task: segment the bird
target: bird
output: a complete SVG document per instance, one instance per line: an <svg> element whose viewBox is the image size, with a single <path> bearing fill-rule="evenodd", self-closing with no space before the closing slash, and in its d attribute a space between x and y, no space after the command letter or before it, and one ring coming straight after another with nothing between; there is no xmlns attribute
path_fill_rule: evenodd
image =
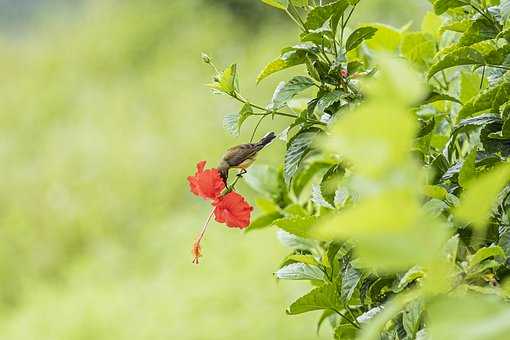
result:
<svg viewBox="0 0 510 340"><path fill-rule="evenodd" d="M258 152L270 143L271 143L276 136L274 132L271 132L262 137L260 141L256 143L250 143L238 145L227 149L220 162L218 168L221 177L226 185L229 169L234 168L242 169L239 175L246 173L246 169L254 163Z"/></svg>

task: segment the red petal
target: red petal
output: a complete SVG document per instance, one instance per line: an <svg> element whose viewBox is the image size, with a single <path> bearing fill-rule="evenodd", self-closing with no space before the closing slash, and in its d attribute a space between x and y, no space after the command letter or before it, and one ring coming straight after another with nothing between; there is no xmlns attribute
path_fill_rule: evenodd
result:
<svg viewBox="0 0 510 340"><path fill-rule="evenodd" d="M229 227L242 229L247 227L250 223L251 212L253 209L246 201L244 197L235 192L231 192L221 197L212 204L215 206L214 215L215 213L215 220L221 223L225 223Z"/></svg>
<svg viewBox="0 0 510 340"><path fill-rule="evenodd" d="M206 162L202 161L197 164L197 171L194 176L189 176L188 179L190 190L192 193L205 199L209 199L213 200L219 197L225 186L223 181L218 170L216 169L209 169L204 171L205 166Z"/></svg>

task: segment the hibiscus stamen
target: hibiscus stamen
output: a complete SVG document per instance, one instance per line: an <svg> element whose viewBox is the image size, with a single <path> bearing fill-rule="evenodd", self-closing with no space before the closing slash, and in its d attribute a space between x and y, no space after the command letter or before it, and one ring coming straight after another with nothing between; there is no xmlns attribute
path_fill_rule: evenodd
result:
<svg viewBox="0 0 510 340"><path fill-rule="evenodd" d="M200 244L204 236L211 219L214 213L214 206L204 224L200 233L193 244L192 249L193 260L192 263L197 264L199 264L199 258L202 256Z"/></svg>

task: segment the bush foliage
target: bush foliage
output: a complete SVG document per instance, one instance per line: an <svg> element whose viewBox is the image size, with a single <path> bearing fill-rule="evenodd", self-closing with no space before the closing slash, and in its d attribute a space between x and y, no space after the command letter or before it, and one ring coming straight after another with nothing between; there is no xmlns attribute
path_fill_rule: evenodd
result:
<svg viewBox="0 0 510 340"><path fill-rule="evenodd" d="M246 120L289 120L288 127L278 134L288 147L279 167L261 165L251 168L245 179L261 196L257 201L259 215L247 230L251 231L275 225L280 241L291 250L274 275L280 280L307 280L314 288L287 307L290 315L322 310L316 329L330 324L335 339L503 339L510 330L508 322L510 287L506 280L510 270L510 220L508 216L510 204L510 75L510 0L432 0L433 10L424 16L420 30L413 31L410 25L401 28L375 23L350 27L349 23L360 0L319 1L313 0L261 0L286 14L301 30L295 44L285 48L261 70L256 80L260 82L283 70L300 66L301 74L280 82L267 104L253 103L240 91L238 66L233 64L215 73L211 88L240 102L239 112L225 116L224 127L236 137ZM213 62L204 54L204 62ZM257 134L257 123L251 139Z"/></svg>

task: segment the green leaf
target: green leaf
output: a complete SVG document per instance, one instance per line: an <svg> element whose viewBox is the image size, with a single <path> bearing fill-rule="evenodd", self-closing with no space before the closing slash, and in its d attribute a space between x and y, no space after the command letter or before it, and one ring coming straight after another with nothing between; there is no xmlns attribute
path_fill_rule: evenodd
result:
<svg viewBox="0 0 510 340"><path fill-rule="evenodd" d="M305 250L311 252L315 250L317 246L316 241L299 237L280 229L277 233L278 240L285 246L295 250Z"/></svg>
<svg viewBox="0 0 510 340"><path fill-rule="evenodd" d="M325 109L326 110L331 106L336 103L341 101L343 97L343 96L342 92L338 90L336 90L329 92L325 93L322 97L320 97L317 103L316 108L317 113L319 116L325 113Z"/></svg>
<svg viewBox="0 0 510 340"><path fill-rule="evenodd" d="M279 9L286 10L289 4L289 1L287 0L261 0L262 2Z"/></svg>
<svg viewBox="0 0 510 340"><path fill-rule="evenodd" d="M366 41L366 46L372 50L376 51L395 52L399 48L400 44L401 36L401 32L397 29L391 26L383 24L375 23L371 24L363 27L377 28L377 31L371 39Z"/></svg>
<svg viewBox="0 0 510 340"><path fill-rule="evenodd" d="M406 288L407 286L416 280L423 277L424 276L424 272L422 268L418 266L414 266L405 273L400 280L396 288L395 292L399 292Z"/></svg>
<svg viewBox="0 0 510 340"><path fill-rule="evenodd" d="M213 87L222 92L230 94L236 90L237 74L237 64L232 64L224 70L222 74L220 75L217 83L213 84Z"/></svg>
<svg viewBox="0 0 510 340"><path fill-rule="evenodd" d="M491 109L495 112L498 112L500 106L509 100L510 96L510 81L505 81L495 86L491 87L484 91L479 94L466 103L458 113L457 120L461 120L471 116L478 112L487 110Z"/></svg>
<svg viewBox="0 0 510 340"><path fill-rule="evenodd" d="M256 80L257 84L264 79L270 75L279 71L301 64L305 63L305 52L297 50L292 50L286 52L281 56L273 61L266 65L262 71L258 75Z"/></svg>
<svg viewBox="0 0 510 340"><path fill-rule="evenodd" d="M434 198L441 200L445 199L448 193L446 189L440 186L434 185L427 185L425 186L424 187L424 194L429 197Z"/></svg>
<svg viewBox="0 0 510 340"><path fill-rule="evenodd" d="M330 163L320 162L311 162L313 163L306 164L300 172L294 177L293 183L294 193L299 196L307 184L317 175L322 173L322 171L330 167Z"/></svg>
<svg viewBox="0 0 510 340"><path fill-rule="evenodd" d="M474 254L468 257L468 269L472 269L483 261L491 257L504 259L506 258L506 255L502 248L498 246L492 246L486 247L481 248Z"/></svg>
<svg viewBox="0 0 510 340"><path fill-rule="evenodd" d="M454 211L457 218L473 224L477 228L483 228L488 221L493 204L496 202L498 194L508 182L510 177L510 163L505 163L481 175L474 181L469 182L461 198L461 203Z"/></svg>
<svg viewBox="0 0 510 340"><path fill-rule="evenodd" d="M346 323L342 323L337 326L334 331L334 338L337 340L353 340L356 338L357 330L353 325Z"/></svg>
<svg viewBox="0 0 510 340"><path fill-rule="evenodd" d="M410 340L411 339L415 339L421 323L421 318L423 310L423 304L420 299L416 299L408 304L405 309L402 316L402 322L405 330Z"/></svg>
<svg viewBox="0 0 510 340"><path fill-rule="evenodd" d="M430 11L425 14L421 24L421 29L424 33L428 33L434 36L438 36L440 34L442 22L442 19L434 13Z"/></svg>
<svg viewBox="0 0 510 340"><path fill-rule="evenodd" d="M430 68L428 74L429 79L436 73L448 68L463 65L481 65L485 64L485 60L483 54L478 51L472 47L460 47L453 50L441 56Z"/></svg>
<svg viewBox="0 0 510 340"><path fill-rule="evenodd" d="M294 315L316 310L331 309L342 308L338 306L340 298L337 290L335 284L327 284L320 287L314 289L305 295L301 297L291 304L288 308L286 312L290 315Z"/></svg>
<svg viewBox="0 0 510 340"><path fill-rule="evenodd" d="M320 190L323 197L327 202L333 206L335 205L334 201L336 192L341 180L345 174L345 168L339 164L330 168L326 173L321 181Z"/></svg>
<svg viewBox="0 0 510 340"><path fill-rule="evenodd" d="M302 237L307 237L307 233L309 228L317 221L317 217L311 216L304 217L296 216L291 217L286 217L275 220L273 224L289 233Z"/></svg>
<svg viewBox="0 0 510 340"><path fill-rule="evenodd" d="M444 248L444 251L447 261L454 264L457 258L457 255L459 243L459 236L460 235L456 234L447 241Z"/></svg>
<svg viewBox="0 0 510 340"><path fill-rule="evenodd" d="M293 261L302 263L314 266L318 266L319 264L319 262L311 255L305 255L293 254L295 255L290 255L286 257L285 261Z"/></svg>
<svg viewBox="0 0 510 340"><path fill-rule="evenodd" d="M367 26L365 27L361 27L357 29L353 32L351 33L346 42L346 50L347 52L354 49L361 44L364 40L368 40L374 36L378 29L374 27Z"/></svg>
<svg viewBox="0 0 510 340"><path fill-rule="evenodd" d="M261 229L272 225L274 220L281 218L282 216L281 214L277 212L272 212L274 213L270 213L262 215L253 220L250 225L246 230L246 232L250 232L254 230Z"/></svg>
<svg viewBox="0 0 510 340"><path fill-rule="evenodd" d="M305 23L305 27L309 30L317 29L321 27L324 23L334 15L340 17L349 5L349 3L345 0L341 0L322 6L318 6L313 8L308 14ZM332 25L331 29L335 30L337 28Z"/></svg>
<svg viewBox="0 0 510 340"><path fill-rule="evenodd" d="M308 77L300 76L295 76L290 80L286 83L284 82L280 83L273 94L272 101L268 108L271 110L277 110L282 107L286 105L289 100L299 93L308 88L314 85L314 81Z"/></svg>
<svg viewBox="0 0 510 340"><path fill-rule="evenodd" d="M304 7L308 6L308 0L290 0L290 4L291 2L294 6L299 7Z"/></svg>
<svg viewBox="0 0 510 340"><path fill-rule="evenodd" d="M449 9L464 6L467 4L463 1L457 0L435 0L433 4L435 12L438 16L444 13Z"/></svg>
<svg viewBox="0 0 510 340"><path fill-rule="evenodd" d="M347 304L350 300L353 294L361 279L362 275L360 271L353 267L351 263L348 263L344 270L342 275L341 294L341 299L344 304Z"/></svg>
<svg viewBox="0 0 510 340"><path fill-rule="evenodd" d="M431 34L419 32L410 32L402 34L402 38L400 47L401 53L404 57L412 63L419 66L424 67L430 64L432 61L436 51L436 42L435 38Z"/></svg>
<svg viewBox="0 0 510 340"><path fill-rule="evenodd" d="M492 22L488 21L485 17L481 17L471 22L471 24L459 40L459 44L463 46L469 46L482 41L495 38L498 35L499 31Z"/></svg>
<svg viewBox="0 0 510 340"><path fill-rule="evenodd" d="M472 22L471 19L464 19L459 21L455 20L449 22L445 24L441 27L441 31L451 31L461 33L465 32L470 26Z"/></svg>
<svg viewBox="0 0 510 340"><path fill-rule="evenodd" d="M276 278L286 280L324 280L324 273L317 267L302 263L292 263L278 270L275 274Z"/></svg>
<svg viewBox="0 0 510 340"><path fill-rule="evenodd" d="M430 320L428 330L431 339L493 340L497 340L506 339L510 331L510 324L508 321L510 317L510 311L508 304L493 296L485 296L479 294L475 295L449 296L441 296L434 300L428 307L428 315Z"/></svg>
<svg viewBox="0 0 510 340"><path fill-rule="evenodd" d="M455 102L461 104L460 100L447 94L434 92L431 92L427 98L420 104L422 105L429 104L440 101L448 101Z"/></svg>
<svg viewBox="0 0 510 340"><path fill-rule="evenodd" d="M278 173L275 169L267 165L254 165L248 169L248 171L243 177L247 184L253 189L259 193L266 195L267 197L271 197L278 194L279 190L279 186Z"/></svg>
<svg viewBox="0 0 510 340"><path fill-rule="evenodd" d="M478 94L480 91L481 75L475 72L461 72L460 79L460 99L462 103L466 103Z"/></svg>
<svg viewBox="0 0 510 340"><path fill-rule="evenodd" d="M317 133L312 131L298 133L290 142L285 156L284 167L284 178L286 183L289 184L299 168L302 160L305 155L308 151Z"/></svg>
<svg viewBox="0 0 510 340"><path fill-rule="evenodd" d="M245 103L239 113L225 115L223 122L223 126L225 130L235 137L239 137L240 129L245 120L253 113L251 105L249 103Z"/></svg>
<svg viewBox="0 0 510 340"><path fill-rule="evenodd" d="M475 147L468 155L464 161L463 165L459 173L458 180L458 182L464 189L473 176L474 177L476 168L475 164L477 153L477 151Z"/></svg>

